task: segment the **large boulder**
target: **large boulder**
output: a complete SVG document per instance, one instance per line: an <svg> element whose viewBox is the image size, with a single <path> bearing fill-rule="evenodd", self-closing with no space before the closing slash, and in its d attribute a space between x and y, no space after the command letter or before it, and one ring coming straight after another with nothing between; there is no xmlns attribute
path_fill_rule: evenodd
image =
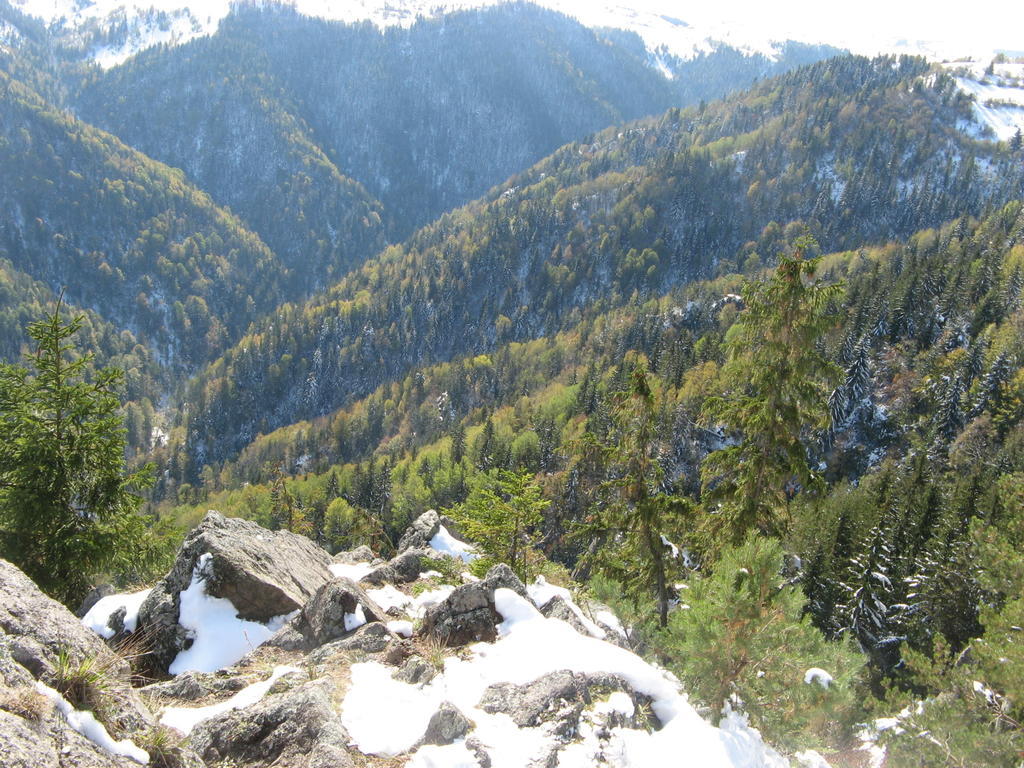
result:
<svg viewBox="0 0 1024 768"><path fill-rule="evenodd" d="M326 678L301 685L287 692L269 695L257 703L244 709L231 711L200 723L191 733L191 745L207 762L236 766L273 766L277 768L343 768L354 765L347 749L349 739L332 704L333 686Z"/></svg>
<svg viewBox="0 0 1024 768"><path fill-rule="evenodd" d="M500 564L493 567L483 580L458 587L444 600L428 609L423 621L421 633L432 636L447 646L458 646L473 642L496 640L496 627L503 619L495 608L494 591L500 588L511 589L523 597L529 599L526 588L507 565Z"/></svg>
<svg viewBox="0 0 1024 768"><path fill-rule="evenodd" d="M50 700L37 691L36 683L56 685L61 654L73 668L87 663L103 677L103 688L96 688L108 713L105 719L116 739L134 735L153 724L153 717L129 684L130 668L124 660L112 652L103 641L62 605L42 593L30 579L11 563L0 560L0 762L5 766L52 766L62 768L102 768L138 765L127 758L111 755L72 729Z"/></svg>
<svg viewBox="0 0 1024 768"><path fill-rule="evenodd" d="M277 633L267 644L289 650L310 650L351 634L361 626L386 621L386 612L376 604L358 584L348 578L340 577L321 586L314 595L303 607L300 614Z"/></svg>
<svg viewBox="0 0 1024 768"><path fill-rule="evenodd" d="M204 567L207 594L231 600L240 618L264 623L277 616L290 613L302 607L322 585L334 579L328 567L332 561L327 552L305 537L285 531L270 531L250 521L226 517L211 511L183 542L170 573L155 586L140 609L138 628L154 640L149 662L152 672L163 673L189 640L185 631L179 624L180 593L190 586L195 568L201 556L209 553L210 559Z"/></svg>

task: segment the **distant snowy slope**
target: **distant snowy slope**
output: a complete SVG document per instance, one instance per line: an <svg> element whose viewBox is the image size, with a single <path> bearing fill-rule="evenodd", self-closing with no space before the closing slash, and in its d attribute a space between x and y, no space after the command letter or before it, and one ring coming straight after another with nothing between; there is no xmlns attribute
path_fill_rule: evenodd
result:
<svg viewBox="0 0 1024 768"><path fill-rule="evenodd" d="M981 129L980 136L1008 142L1018 131L1024 131L1024 64L1018 63L994 64L992 73L986 74L985 70L988 65L981 62L959 62L947 66L955 76L958 87L975 98L974 110L977 124Z"/></svg>
<svg viewBox="0 0 1024 768"><path fill-rule="evenodd" d="M230 0L48 0L10 0L15 8L41 19L53 31L107 69L121 63L136 53L159 44L180 44L215 31L232 6ZM685 61L728 45L747 54L761 53L774 61L784 45L752 29L738 30L722 25L694 25L681 16L622 2L579 3L572 0L537 0L536 4L575 17L587 27L624 29L638 34L652 53L667 53ZM409 26L422 17L431 17L452 11L497 5L508 0L282 0L281 4L292 6L303 15L346 22L369 21L380 27Z"/></svg>

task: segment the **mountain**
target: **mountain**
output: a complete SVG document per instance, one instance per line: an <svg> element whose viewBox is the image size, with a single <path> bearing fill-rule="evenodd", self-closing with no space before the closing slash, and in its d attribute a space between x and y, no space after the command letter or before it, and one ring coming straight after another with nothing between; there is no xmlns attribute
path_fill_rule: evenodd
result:
<svg viewBox="0 0 1024 768"><path fill-rule="evenodd" d="M153 161L113 137L49 105L30 90L0 72L0 159L7 180L0 193L4 220L0 232L0 251L16 268L56 290L65 285L68 300L96 312L142 338L163 363L195 364L244 330L259 306L271 301L269 288L286 274L277 257L239 221L185 181L181 172Z"/></svg>
<svg viewBox="0 0 1024 768"><path fill-rule="evenodd" d="M314 259L305 267L322 278L338 275L373 253L373 242L345 222L382 215L389 238L398 241L451 208L465 203L568 142L601 128L716 96L765 76L834 53L827 49L787 49L777 62L724 49L689 63L672 59L673 80L653 66L640 38L627 33L597 33L564 16L529 5L515 4L456 13L382 30L367 24L343 24L306 17L284 8L239 8L222 20L216 35L173 48L149 51L119 67L91 78L74 104L81 115L156 158L187 171L190 178L245 219L278 254L293 262L287 251L316 252L342 243L361 258ZM332 184L305 169L328 168L357 182L384 207L343 213L343 208L305 200L315 190L322 195Z"/></svg>
<svg viewBox="0 0 1024 768"><path fill-rule="evenodd" d="M369 22L381 29L413 26L417 21L436 18L461 11L508 5L510 0L397 0L357 0L353 2L335 2L320 0L291 0L267 3L215 1L196 4L174 0L110 3L99 0L9 0L16 9L32 16L47 27L51 35L80 58L90 59L107 69L122 63L132 56L153 47L179 45L217 32L223 20L239 7L286 8L312 18L349 23ZM684 60L725 49L776 60L783 56L784 41L771 39L761 32L736 34L736 30L717 24L692 23L657 9L598 2L582 5L562 0L546 0L536 4L577 19L588 28L626 30L637 36L653 57L666 56Z"/></svg>
<svg viewBox="0 0 1024 768"><path fill-rule="evenodd" d="M187 429L190 453L200 464L230 457L263 431L324 414L419 366L491 350L500 343L543 337L576 322L583 310L621 305L746 262L770 262L792 231L808 227L827 251L884 242L966 213L975 214L1023 195L1024 171L1007 146L977 141L955 127L970 116L971 104L954 83L919 60L841 58L811 66L763 84L740 97L607 131L566 147L477 202L449 214L374 259L307 304L283 306L199 376L188 388L192 408Z"/></svg>

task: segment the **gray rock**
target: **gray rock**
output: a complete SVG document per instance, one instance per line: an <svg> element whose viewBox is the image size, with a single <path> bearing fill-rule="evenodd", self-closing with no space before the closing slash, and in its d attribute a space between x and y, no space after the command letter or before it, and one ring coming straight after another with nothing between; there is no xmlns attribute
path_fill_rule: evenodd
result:
<svg viewBox="0 0 1024 768"><path fill-rule="evenodd" d="M575 629L580 635L590 636L590 633L577 615L561 596L557 595L550 600L540 609L542 614L546 617L559 619L567 623Z"/></svg>
<svg viewBox="0 0 1024 768"><path fill-rule="evenodd" d="M355 631L346 628L346 617L355 617L360 610L367 624L378 623L385 620L386 614L367 594L364 589L349 578L338 578L323 585L303 608L300 614L289 622L268 641L269 646L290 650L308 651L348 635Z"/></svg>
<svg viewBox="0 0 1024 768"><path fill-rule="evenodd" d="M353 616L361 610L366 623L380 622L385 620L386 614L367 594L359 585L347 578L338 578L318 588L315 594L303 608L301 616L302 621L297 625L297 629L312 640L318 646L348 634L352 631L345 626L346 616Z"/></svg>
<svg viewBox="0 0 1024 768"><path fill-rule="evenodd" d="M400 553L410 549L421 549L430 547L430 542L443 525L450 534L461 541L465 541L460 531L457 523L447 516L441 515L434 510L428 510L422 514L406 529L399 541L397 549Z"/></svg>
<svg viewBox="0 0 1024 768"><path fill-rule="evenodd" d="M141 693L164 700L193 702L218 693L232 694L257 681L256 676L248 675L226 674L222 672L208 673L190 671L181 674L170 680L151 684L139 689Z"/></svg>
<svg viewBox="0 0 1024 768"><path fill-rule="evenodd" d="M399 552L414 548L427 548L431 539L437 534L442 523L440 516L435 510L428 510L413 521L400 538L398 545Z"/></svg>
<svg viewBox="0 0 1024 768"><path fill-rule="evenodd" d="M422 685L428 683L436 676L437 672L434 666L421 657L414 656L408 659L402 667L393 675L394 679L413 685Z"/></svg>
<svg viewBox="0 0 1024 768"><path fill-rule="evenodd" d="M603 695L616 691L623 691L630 695L635 704L650 701L645 697L635 693L626 681L618 676L604 673L586 674L560 670L544 676L526 685L503 683L490 686L482 696L478 706L486 712L508 714L519 727L534 727L542 723L554 723L555 733L559 728L573 730L583 708L591 704L595 693Z"/></svg>
<svg viewBox="0 0 1024 768"><path fill-rule="evenodd" d="M409 549L365 575L360 581L372 585L380 585L388 583L396 584L407 583L417 580L423 569L423 557L438 556L433 550L425 549Z"/></svg>
<svg viewBox="0 0 1024 768"><path fill-rule="evenodd" d="M309 662L316 665L322 664L338 653L357 651L366 654L373 654L385 652L392 644L401 642L400 638L390 632L384 624L377 622L361 626L347 637L322 645L307 656Z"/></svg>
<svg viewBox="0 0 1024 768"><path fill-rule="evenodd" d="M449 702L442 702L437 711L431 716L420 744L437 745L441 746L449 744L466 735L473 726L472 722L457 708Z"/></svg>
<svg viewBox="0 0 1024 768"><path fill-rule="evenodd" d="M258 703L244 709L231 711L201 723L192 731L191 744L205 761L236 766L274 766L278 768L346 768L354 764L347 751L348 737L331 703L333 687L327 679L321 679L297 687L285 693L268 695Z"/></svg>
<svg viewBox="0 0 1024 768"><path fill-rule="evenodd" d="M423 621L422 632L433 636L448 646L457 646L472 642L496 640L496 626L503 620L495 608L494 591L500 588L509 588L528 599L526 588L507 565L501 564L492 568L483 580L458 587L442 602L428 609Z"/></svg>
<svg viewBox="0 0 1024 768"><path fill-rule="evenodd" d="M335 563L351 564L364 563L371 563L378 559L368 545L362 545L352 550L335 553L333 559Z"/></svg>
<svg viewBox="0 0 1024 768"><path fill-rule="evenodd" d="M30 679L49 683L53 681L54 665L61 652L67 653L72 664L76 665L85 660L93 660L96 668L103 671L107 690L105 695L115 713L114 722L126 731L134 731L148 726L154 722L153 717L129 683L131 671L127 662L112 652L100 637L82 625L81 621L62 605L42 593L28 577L12 564L0 559L0 671L8 684L25 684Z"/></svg>
<svg viewBox="0 0 1024 768"><path fill-rule="evenodd" d="M62 650L67 651L75 663L87 658L97 658L115 677L126 679L130 671L126 662L113 654L100 637L87 628L61 604L42 593L30 579L11 563L0 559L0 633L7 635L12 660L25 667L37 680L52 673L52 664Z"/></svg>
<svg viewBox="0 0 1024 768"><path fill-rule="evenodd" d="M332 560L326 552L307 538L285 531L271 532L252 522L223 516L211 511L185 539L170 573L155 586L140 609L138 628L153 638L153 649L149 659L152 672L162 674L177 655L188 643L187 635L178 623L179 596L191 583L195 566L201 555L209 553L211 557L207 567L207 592L214 596L229 599L243 619L262 622L302 607L321 586L333 578L328 568Z"/></svg>
<svg viewBox="0 0 1024 768"><path fill-rule="evenodd" d="M51 706L38 717L23 717L0 709L0 763L6 768L138 768L138 764L126 757L112 755L72 729L61 714ZM186 763L182 768L202 768L198 765Z"/></svg>

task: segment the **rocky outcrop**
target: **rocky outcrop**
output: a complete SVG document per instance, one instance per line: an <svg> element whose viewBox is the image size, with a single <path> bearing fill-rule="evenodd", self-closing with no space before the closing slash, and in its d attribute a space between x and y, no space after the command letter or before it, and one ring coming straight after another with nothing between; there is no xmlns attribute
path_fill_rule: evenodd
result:
<svg viewBox="0 0 1024 768"><path fill-rule="evenodd" d="M128 664L109 649L104 642L63 606L42 593L28 577L10 563L0 560L0 764L13 767L106 768L136 766L129 758L112 755L72 729L50 700L38 692L36 682L58 687L59 657L63 654L72 668L88 663L103 679L102 694L107 713L104 718L115 739L136 734L153 725L153 717L128 682L130 671Z"/></svg>
<svg viewBox="0 0 1024 768"><path fill-rule="evenodd" d="M257 767L270 766L277 768L345 768L353 765L347 749L349 738L341 724L332 704L333 685L327 680L323 679L301 685L287 692L268 696L259 702L242 710L234 710L201 723L192 731L191 744L201 757L211 763Z"/></svg>
<svg viewBox="0 0 1024 768"><path fill-rule="evenodd" d="M0 633L7 636L12 658L37 678L43 678L52 673L52 666L61 651L66 652L75 663L85 658L99 659L116 677L127 677L130 671L126 663L114 655L97 635L83 626L81 622L62 605L44 594L24 573L7 561L0 560Z"/></svg>
<svg viewBox="0 0 1024 768"><path fill-rule="evenodd" d="M423 558L437 556L437 552L424 548L408 549L391 560L379 566L361 578L361 582L377 586L388 583L399 584L416 581L423 570Z"/></svg>
<svg viewBox="0 0 1024 768"><path fill-rule="evenodd" d="M284 531L269 531L250 521L226 517L211 511L186 538L179 551L170 573L155 586L140 609L138 628L153 638L152 654L148 657L153 672L163 673L188 642L187 635L178 623L180 593L190 585L197 561L204 553L211 556L204 570L207 574L206 589L208 594L230 600L241 618L261 622L300 609L326 583L334 578L328 569L332 559L324 550L305 537Z"/></svg>
<svg viewBox="0 0 1024 768"><path fill-rule="evenodd" d="M422 633L434 637L446 646L456 646L478 641L493 641L496 637L496 627L503 619L495 608L494 593L498 588L509 588L529 600L526 588L507 565L499 564L491 569L483 580L458 587L442 602L428 609L423 621Z"/></svg>
<svg viewBox="0 0 1024 768"><path fill-rule="evenodd" d="M479 707L488 713L506 713L520 727L535 727L543 723L566 723L571 725L577 722L584 707L591 705L598 694L605 695L615 691L627 692L635 704L650 701L646 697L636 694L625 680L615 675L601 673L587 674L563 670L551 673L525 685L505 683L490 686L481 697Z"/></svg>
<svg viewBox="0 0 1024 768"><path fill-rule="evenodd" d="M419 516L405 531L399 541L397 549L400 553L410 549L422 549L429 548L431 540L437 535L442 525L454 536L461 539L457 524L447 516L441 515L436 510L428 510Z"/></svg>

